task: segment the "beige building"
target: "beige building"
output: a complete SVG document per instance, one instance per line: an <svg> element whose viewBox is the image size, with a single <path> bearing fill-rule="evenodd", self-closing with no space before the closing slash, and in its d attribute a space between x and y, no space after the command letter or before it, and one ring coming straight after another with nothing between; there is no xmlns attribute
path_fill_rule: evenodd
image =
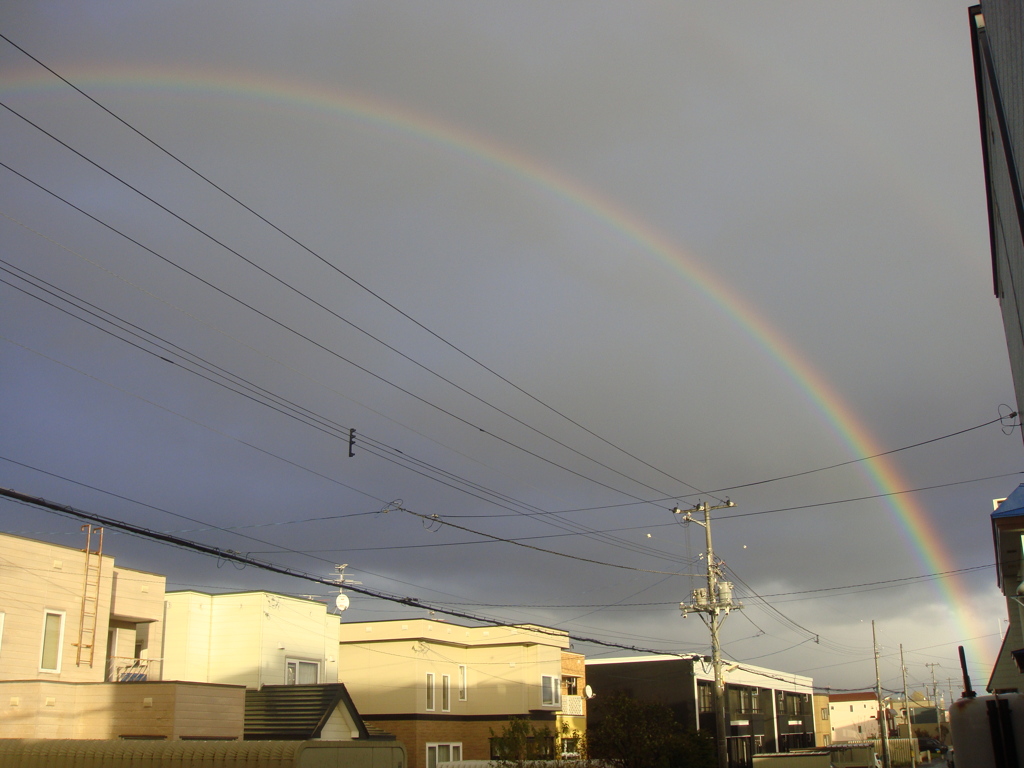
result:
<svg viewBox="0 0 1024 768"><path fill-rule="evenodd" d="M822 694L813 694L814 727L815 737L815 746L829 746L832 742L832 735L830 705L829 696Z"/></svg>
<svg viewBox="0 0 1024 768"><path fill-rule="evenodd" d="M881 737L878 725L878 700L874 692L856 692L850 693L833 694L829 696L829 703L832 737L832 742L860 741Z"/></svg>
<svg viewBox="0 0 1024 768"><path fill-rule="evenodd" d="M161 668L165 577L116 566L114 558L102 552L102 530L83 530L81 541L88 546L88 551L0 533L0 680L44 680L52 682L101 682L105 680L161 680Z"/></svg>
<svg viewBox="0 0 1024 768"><path fill-rule="evenodd" d="M328 613L325 605L313 600L266 592L210 594L193 591L167 593L164 679L242 685L255 690L267 685L334 683L339 682L337 661L339 616Z"/></svg>
<svg viewBox="0 0 1024 768"><path fill-rule="evenodd" d="M102 531L83 526L80 549L0 533L0 735L6 738L78 739L169 738L239 739L243 736L244 688L239 686L206 686L161 682L165 577L117 566L113 557L103 551Z"/></svg>
<svg viewBox="0 0 1024 768"><path fill-rule="evenodd" d="M491 757L490 737L503 731L512 716L522 718L555 736L564 695L579 697L582 691L567 695L563 681L563 652L570 646L566 633L530 625L467 627L434 620L414 619L367 623L343 623L340 628L339 677L345 683L364 721L396 735L407 747L410 768L434 768L437 762L452 760L485 760ZM570 669L576 670L576 661L566 661Z"/></svg>

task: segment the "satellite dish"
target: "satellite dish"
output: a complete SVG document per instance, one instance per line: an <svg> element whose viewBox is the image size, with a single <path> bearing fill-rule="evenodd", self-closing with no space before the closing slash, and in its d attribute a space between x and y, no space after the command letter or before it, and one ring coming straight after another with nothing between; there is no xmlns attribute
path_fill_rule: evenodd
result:
<svg viewBox="0 0 1024 768"><path fill-rule="evenodd" d="M337 609L342 612L346 610L350 605L350 600L347 595L343 593L339 593L336 598L335 604Z"/></svg>
<svg viewBox="0 0 1024 768"><path fill-rule="evenodd" d="M595 695L591 686L588 683L585 687L584 691L585 697L589 700L595 698Z"/></svg>

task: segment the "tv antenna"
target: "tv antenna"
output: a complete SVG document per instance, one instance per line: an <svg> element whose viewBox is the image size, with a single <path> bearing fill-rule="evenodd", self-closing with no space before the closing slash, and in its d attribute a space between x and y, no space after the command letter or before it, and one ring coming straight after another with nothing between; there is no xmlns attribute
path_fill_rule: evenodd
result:
<svg viewBox="0 0 1024 768"><path fill-rule="evenodd" d="M339 592L335 600L335 605L339 613L342 613L350 607L350 598L344 592L343 586L346 584L361 585L362 582L345 578L345 570L348 566L348 564L335 565L335 570L339 572L338 580L339 586Z"/></svg>

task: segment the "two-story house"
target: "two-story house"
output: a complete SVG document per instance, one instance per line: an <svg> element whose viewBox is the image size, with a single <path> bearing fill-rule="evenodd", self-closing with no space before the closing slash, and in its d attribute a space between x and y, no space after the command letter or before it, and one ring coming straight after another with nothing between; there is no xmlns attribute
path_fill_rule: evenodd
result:
<svg viewBox="0 0 1024 768"><path fill-rule="evenodd" d="M169 679L241 685L254 690L266 685L339 683L337 660L339 617L328 612L326 605L314 600L261 591L212 594L195 591L167 592L164 676Z"/></svg>
<svg viewBox="0 0 1024 768"><path fill-rule="evenodd" d="M340 626L339 677L344 681L365 721L396 735L408 749L409 768L434 768L438 762L453 760L485 760L491 758L491 737L502 733L512 717L526 719L534 729L548 731L551 750L558 749L558 719L565 695L573 697L582 718L581 665L574 659L562 661L569 642L566 633L534 625L467 627L436 620L413 619L378 622L344 623ZM563 682L563 663L572 671L572 693L568 693Z"/></svg>
<svg viewBox="0 0 1024 768"><path fill-rule="evenodd" d="M197 686L163 682L162 653L165 577L118 566L113 557L103 551L103 530L83 525L81 535L82 549L0 533L0 731L6 738L40 738L103 739L125 737L170 738L242 738L244 689L230 686Z"/></svg>
<svg viewBox="0 0 1024 768"><path fill-rule="evenodd" d="M879 738L881 734L878 725L879 702L875 692L849 692L829 695L829 702L832 736L833 743L839 742L862 741Z"/></svg>

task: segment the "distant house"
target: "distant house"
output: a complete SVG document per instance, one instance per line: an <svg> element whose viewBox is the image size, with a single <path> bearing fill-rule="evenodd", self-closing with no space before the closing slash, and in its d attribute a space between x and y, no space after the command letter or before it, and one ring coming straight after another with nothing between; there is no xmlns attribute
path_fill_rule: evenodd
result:
<svg viewBox="0 0 1024 768"><path fill-rule="evenodd" d="M427 619L342 624L340 628L339 673L365 721L394 734L406 745L410 768L435 768L437 763L453 760L488 760L491 756L491 736L503 732L511 717L526 719L532 727L550 733L541 750L554 757L561 745L556 737L559 714L563 712L563 697L568 697L574 712L566 724L582 724L584 678L578 655L564 656L569 643L566 633L532 625L469 627Z"/></svg>
<svg viewBox="0 0 1024 768"><path fill-rule="evenodd" d="M262 591L213 594L194 591L167 592L164 679L243 685L254 690L267 685L338 683L337 646L339 618L327 612L325 604L312 600Z"/></svg>
<svg viewBox="0 0 1024 768"><path fill-rule="evenodd" d="M833 743L853 741L862 741L880 737L878 722L878 698L874 692L849 692L829 695L829 705Z"/></svg>
<svg viewBox="0 0 1024 768"><path fill-rule="evenodd" d="M203 738L236 739L242 737L244 689L233 686L204 686L161 681L165 577L116 565L114 557L103 551L103 531L90 527L83 528L81 549L0 533L0 702L0 733L6 738L89 739L137 738L158 739Z"/></svg>
<svg viewBox="0 0 1024 768"><path fill-rule="evenodd" d="M810 678L744 664L725 667L727 742L732 764L749 764L754 754L787 750L798 747L813 747L815 740L815 716L812 710L813 682ZM622 692L641 701L664 704L673 710L677 721L684 726L715 732L715 719L713 705L713 669L705 660L662 655L590 660L586 662L588 679L597 697L597 703L614 692ZM599 706L591 710L591 724L596 725L600 716Z"/></svg>
<svg viewBox="0 0 1024 768"><path fill-rule="evenodd" d="M830 707L829 699L828 695L822 694L813 694L813 701L812 705L814 714L815 746L827 746L832 744L832 733Z"/></svg>

